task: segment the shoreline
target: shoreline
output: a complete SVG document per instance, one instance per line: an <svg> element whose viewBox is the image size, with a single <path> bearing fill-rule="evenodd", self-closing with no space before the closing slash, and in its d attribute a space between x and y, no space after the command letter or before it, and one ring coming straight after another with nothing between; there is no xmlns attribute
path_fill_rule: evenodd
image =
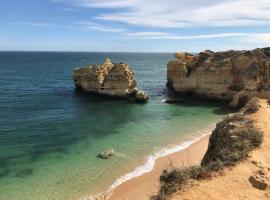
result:
<svg viewBox="0 0 270 200"><path fill-rule="evenodd" d="M213 150L217 154L222 153L226 156L226 159L231 156L223 152L230 151L229 154L234 154L241 153L241 149L240 146L244 147L248 154L244 157L240 158L234 165L228 165L223 168L221 173L213 174L211 179L194 180L194 182L183 190L180 190L170 196L170 200L195 200L193 199L200 200L229 200L249 199L256 200L270 200L270 157L269 153L270 143L270 125L269 121L270 117L270 108L269 101L262 99L251 100L242 111L239 115L246 115L242 118L233 118L224 122L232 128L227 129L227 133L223 132L224 126L222 125L216 130L211 139L211 146L213 147L213 143L218 148L210 148L212 152L208 152L208 159L214 163L216 158L213 154ZM253 148L245 147L244 142L240 143L233 137L238 134L233 124L239 123L236 129L240 130L250 130L254 129L254 131L250 131L253 137L257 137L257 142L253 143L249 134L245 134L241 139L250 144ZM225 145L226 143L230 144L233 143L239 145L236 149L231 149L229 145ZM226 141L226 139L222 141L216 138L219 137L226 136L226 133L230 135ZM216 134L221 130L221 131L217 136ZM235 131L236 133L230 134Z"/></svg>
<svg viewBox="0 0 270 200"><path fill-rule="evenodd" d="M113 200L138 200L138 198L141 200L148 199L148 197L158 192L159 186L159 177L162 173L163 170L174 167L186 167L191 165L200 164L202 158L207 150L209 138L213 129L214 129L215 123L208 128L198 131L202 134L189 140L183 142L176 146L171 147L163 149L147 157L146 162L140 165L133 170L128 173L123 175L116 179L110 187L104 192L95 195L91 195L84 198L81 200L102 200L106 199Z"/></svg>
<svg viewBox="0 0 270 200"><path fill-rule="evenodd" d="M111 200L123 200L121 199L130 200L148 200L150 196L158 192L159 188L159 178L163 171L163 170L168 169L174 167L185 167L193 165L200 164L202 158L207 150L210 133L202 136L192 143L181 150L159 158L156 161L153 169L149 172L143 174L137 177L135 177L121 184L114 189L113 190L108 199Z"/></svg>

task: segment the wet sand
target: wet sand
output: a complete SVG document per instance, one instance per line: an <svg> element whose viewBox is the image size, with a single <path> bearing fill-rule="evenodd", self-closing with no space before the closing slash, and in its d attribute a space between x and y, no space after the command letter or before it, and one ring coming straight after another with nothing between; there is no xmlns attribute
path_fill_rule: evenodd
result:
<svg viewBox="0 0 270 200"><path fill-rule="evenodd" d="M207 149L209 139L209 135L204 137L200 140L189 147L183 150L169 155L158 159L155 164L155 166L153 170L138 177L132 179L122 184L115 188L110 196L109 200L144 200L149 199L150 196L158 192L159 188L159 177L162 173L163 170L168 169L174 167L184 167L193 165L200 164L201 161Z"/></svg>

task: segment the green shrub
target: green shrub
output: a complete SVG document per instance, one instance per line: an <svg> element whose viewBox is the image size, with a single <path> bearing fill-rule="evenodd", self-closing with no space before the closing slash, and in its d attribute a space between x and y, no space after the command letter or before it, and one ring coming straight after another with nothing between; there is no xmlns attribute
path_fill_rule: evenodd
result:
<svg viewBox="0 0 270 200"><path fill-rule="evenodd" d="M226 166L232 166L241 160L246 158L251 150L259 146L262 142L263 138L263 134L257 129L253 125L252 121L242 115L237 114L231 117L225 118L222 122L218 123L216 128L213 132L210 138L209 145L208 149L202 161L202 167L203 167L209 170L216 170L221 169Z"/></svg>
<svg viewBox="0 0 270 200"><path fill-rule="evenodd" d="M194 180L211 179L213 171L221 170L227 166L233 166L240 161L246 158L249 152L255 148L259 147L263 140L263 133L255 127L252 120L245 115L240 113L239 113L225 117L221 122L217 124L215 129L210 136L209 145L200 167L196 166L180 169L174 169L170 171L165 170L160 177L160 189L158 194L151 197L151 200L165 200L170 199L171 195L176 192L181 190L188 184L190 180ZM244 109L243 113L250 112L255 112L259 108L258 99L253 99Z"/></svg>
<svg viewBox="0 0 270 200"><path fill-rule="evenodd" d="M254 113L259 110L260 107L259 102L259 98L255 97L253 97L250 101L249 100L243 109L245 113Z"/></svg>
<svg viewBox="0 0 270 200"><path fill-rule="evenodd" d="M151 197L151 200L166 200L170 198L172 194L180 190L192 179L197 180L208 179L212 178L212 176L211 172L205 169L198 166L187 167L189 168L179 169L174 169L169 172L165 169L160 177L160 182L161 186L158 194Z"/></svg>

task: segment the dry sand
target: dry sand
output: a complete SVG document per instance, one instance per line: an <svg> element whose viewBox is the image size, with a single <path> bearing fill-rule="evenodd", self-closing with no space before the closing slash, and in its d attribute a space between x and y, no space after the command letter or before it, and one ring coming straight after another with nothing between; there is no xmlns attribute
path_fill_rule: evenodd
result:
<svg viewBox="0 0 270 200"><path fill-rule="evenodd" d="M253 187L249 181L249 178L254 171L258 170L260 166L270 167L270 108L265 100L260 100L261 107L258 112L251 116L255 121L256 126L264 132L264 140L260 148L250 153L250 157L235 167L225 170L223 176L214 177L212 180L199 181L195 181L193 185L173 196L172 200L247 200L245 199L252 200L270 200L270 189L263 190L259 190ZM168 169L172 166L177 167L182 167L196 164L200 164L202 158L206 151L208 144L209 136L202 139L188 148L179 152L170 155L162 158L158 159L153 170L150 172L130 180L117 187L113 192L109 200L144 200L149 199L150 196L158 191L159 187L159 177L164 169ZM255 161L260 164L254 164Z"/></svg>
<svg viewBox="0 0 270 200"><path fill-rule="evenodd" d="M204 138L193 144L188 148L181 151L158 159L156 162L154 169L150 172L143 175L130 180L120 185L113 191L112 195L108 200L144 200L149 199L149 197L157 192L159 188L159 177L164 169L167 169L171 167L181 167L188 166L200 163L202 158L206 151L208 146L209 136L205 136Z"/></svg>
<svg viewBox="0 0 270 200"><path fill-rule="evenodd" d="M185 189L185 191L180 192L171 199L174 200L230 200L270 200L270 191L269 187L265 190L260 190L253 187L249 181L249 177L262 166L269 168L270 166L270 108L266 101L262 100L260 102L261 107L258 112L251 116L255 121L256 126L263 131L264 135L264 140L260 148L250 153L250 157L249 158L230 170L227 169L224 176L220 176L212 179L212 180L196 182L196 184L191 187ZM260 164L253 164L258 163Z"/></svg>

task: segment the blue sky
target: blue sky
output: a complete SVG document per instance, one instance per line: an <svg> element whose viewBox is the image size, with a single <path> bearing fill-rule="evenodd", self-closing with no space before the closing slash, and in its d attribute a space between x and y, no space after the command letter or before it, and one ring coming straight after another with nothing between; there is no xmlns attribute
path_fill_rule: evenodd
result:
<svg viewBox="0 0 270 200"><path fill-rule="evenodd" d="M56 51L104 51L161 52L189 51L194 52L205 50L249 49L270 46L270 0L163 0L0 0L0 50Z"/></svg>

